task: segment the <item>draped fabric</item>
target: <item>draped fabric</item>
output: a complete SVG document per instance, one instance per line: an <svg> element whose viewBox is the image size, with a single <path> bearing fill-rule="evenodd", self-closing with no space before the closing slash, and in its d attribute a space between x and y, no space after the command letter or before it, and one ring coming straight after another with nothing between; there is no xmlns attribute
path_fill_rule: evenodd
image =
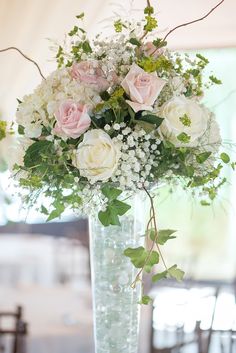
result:
<svg viewBox="0 0 236 353"><path fill-rule="evenodd" d="M143 0L122 0L113 2L106 0L0 0L0 49L12 45L19 47L28 55L38 62L44 74L48 73L56 66L51 60L53 55L48 48L50 44L46 38L51 38L62 42L65 34L76 24L75 16L83 11L86 13L86 26L89 33L94 33L99 28L108 33L112 30L107 25L112 21L102 22L104 18L111 18L116 11L129 16L130 5L134 10L133 15L137 17L141 15L141 10L147 2ZM191 26L182 28L175 32L169 39L169 47L178 49L226 47L236 47L236 23L235 19L236 5L236 0L226 0L208 19ZM21 98L26 93L30 92L40 81L40 77L35 67L14 52L0 53L0 111L5 117L12 118L16 105L15 97ZM152 0L151 2L159 16L159 28L161 36L171 28L181 23L189 21L202 16L216 4L218 0Z"/></svg>

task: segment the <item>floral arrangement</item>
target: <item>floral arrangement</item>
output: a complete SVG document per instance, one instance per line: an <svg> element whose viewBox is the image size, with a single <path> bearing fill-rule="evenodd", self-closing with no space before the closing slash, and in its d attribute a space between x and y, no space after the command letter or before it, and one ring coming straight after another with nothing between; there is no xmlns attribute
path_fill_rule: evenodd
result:
<svg viewBox="0 0 236 353"><path fill-rule="evenodd" d="M218 152L222 143L219 127L214 115L202 102L204 91L214 84L222 84L215 76L204 78L204 70L209 60L200 54L193 58L187 54L173 53L168 50L166 39L159 38L156 33L158 25L153 8L149 2L144 11L144 20L137 22L124 21L120 18L114 21L114 35L108 38L99 35L93 40L89 40L87 34L79 23L69 32L65 46L58 46L56 56L58 67L53 73L42 81L32 94L25 96L19 104L16 116L21 143L19 147L20 157L13 169L21 187L30 191L26 201L31 201L41 193L51 198L51 210L41 205L41 211L48 216L48 221L60 216L66 208L86 214L97 214L103 226L120 225L120 219L130 208L127 195L131 196L139 190L144 190L150 199L151 205L150 219L147 227L146 236L151 239L152 246L148 249L142 247L126 250L125 254L140 271L134 281L133 286L139 281L142 271L150 272L152 268L159 260L160 246L173 237L174 230L157 230L151 186L164 182L171 186L181 183L184 189L188 189L199 195L201 204L205 206L216 198L218 190L226 181L220 174L224 164L231 163L228 154ZM170 276L179 279L183 278L183 272L174 265L163 272L154 274L153 281ZM149 297L143 296L142 303L149 303ZM84 14L77 16L78 21L83 21Z"/></svg>

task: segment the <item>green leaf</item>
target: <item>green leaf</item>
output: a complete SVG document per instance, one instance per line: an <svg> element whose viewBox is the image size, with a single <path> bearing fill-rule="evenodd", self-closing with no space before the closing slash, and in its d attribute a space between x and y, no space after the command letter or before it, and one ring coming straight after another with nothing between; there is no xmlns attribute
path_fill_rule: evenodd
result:
<svg viewBox="0 0 236 353"><path fill-rule="evenodd" d="M104 195L105 196L107 197L109 201L113 201L113 200L117 199L118 196L122 194L122 190L108 186L104 186L101 190Z"/></svg>
<svg viewBox="0 0 236 353"><path fill-rule="evenodd" d="M6 137L7 131L7 122L5 121L0 120L0 141Z"/></svg>
<svg viewBox="0 0 236 353"><path fill-rule="evenodd" d="M53 142L45 140L41 140L33 143L26 151L24 158L24 165L28 168L38 165L42 164L44 160L47 156L50 157L54 150L54 146Z"/></svg>
<svg viewBox="0 0 236 353"><path fill-rule="evenodd" d="M196 159L199 164L201 164L205 162L210 156L212 153L213 152L204 152L196 156Z"/></svg>
<svg viewBox="0 0 236 353"><path fill-rule="evenodd" d="M77 19L83 19L85 15L83 11L82 13L76 16Z"/></svg>
<svg viewBox="0 0 236 353"><path fill-rule="evenodd" d="M57 206L58 207L54 209L49 215L47 219L47 223L48 222L56 218L60 217L63 212L64 212L65 208L66 207L62 204L58 204Z"/></svg>
<svg viewBox="0 0 236 353"><path fill-rule="evenodd" d="M177 237L171 235L176 232L176 230L166 229L163 230L159 230L156 242L157 243L161 245L164 245L167 241L171 239L175 239ZM152 241L154 241L156 237L155 230L153 229L151 229L149 233L149 236Z"/></svg>
<svg viewBox="0 0 236 353"><path fill-rule="evenodd" d="M148 252L147 250L146 252L147 255L146 258L148 257L147 263L145 264L144 269L147 273L150 273L152 268L154 265L159 263L159 255L156 251L152 251L149 257Z"/></svg>
<svg viewBox="0 0 236 353"><path fill-rule="evenodd" d="M114 211L115 212L120 216L124 215L131 207L131 206L119 200L113 200L111 204L111 206Z"/></svg>
<svg viewBox="0 0 236 353"><path fill-rule="evenodd" d="M152 282L154 283L161 280L162 279L163 279L167 278L168 272L166 271L168 270L164 271L160 273L158 273L153 276L152 277Z"/></svg>
<svg viewBox="0 0 236 353"><path fill-rule="evenodd" d="M202 206L210 206L211 204L205 200L201 200L201 202L200 202Z"/></svg>
<svg viewBox="0 0 236 353"><path fill-rule="evenodd" d="M146 295L142 296L142 297L139 303L139 304L148 305L151 301L152 303L152 298L149 296Z"/></svg>
<svg viewBox="0 0 236 353"><path fill-rule="evenodd" d="M18 125L18 134L20 135L24 135L24 131L25 129L22 125Z"/></svg>
<svg viewBox="0 0 236 353"><path fill-rule="evenodd" d="M175 239L176 237L177 236L172 236L172 234L176 232L176 230L166 229L162 230L159 230L158 233L158 238L157 240L158 244L163 245L169 240L171 239Z"/></svg>
<svg viewBox="0 0 236 353"><path fill-rule="evenodd" d="M152 42L155 47L158 48L158 49L163 47L167 45L167 41L162 41L164 40L159 38L155 40L152 41L154 42Z"/></svg>
<svg viewBox="0 0 236 353"><path fill-rule="evenodd" d="M211 75L210 77L209 75L209 79L214 83L218 85L222 84L222 81L215 77L216 76Z"/></svg>
<svg viewBox="0 0 236 353"><path fill-rule="evenodd" d="M124 255L130 258L131 261L136 268L141 268L144 266L147 255L147 253L144 247L140 247L136 248L128 248L124 251Z"/></svg>
<svg viewBox="0 0 236 353"><path fill-rule="evenodd" d="M135 38L130 38L129 42L134 45L138 46L139 48L141 45L141 44L139 40Z"/></svg>
<svg viewBox="0 0 236 353"><path fill-rule="evenodd" d="M42 205L40 211L42 214L49 215L49 213L45 206Z"/></svg>
<svg viewBox="0 0 236 353"><path fill-rule="evenodd" d="M178 269L177 265L176 265L172 266L172 267L167 270L169 271L167 271L170 276L170 277L174 278L178 281L182 281L184 276L184 272L182 270Z"/></svg>
<svg viewBox="0 0 236 353"><path fill-rule="evenodd" d="M138 119L141 121L142 121L152 124L156 125L156 128L158 128L162 123L164 119L157 116L153 114L142 114L142 116Z"/></svg>
<svg viewBox="0 0 236 353"><path fill-rule="evenodd" d="M181 133L177 136L177 138L178 140L184 143L189 143L191 139L191 137L184 132L183 132Z"/></svg>
<svg viewBox="0 0 236 353"><path fill-rule="evenodd" d="M143 247L139 247L137 248L129 248L124 251L124 255L130 258L131 261L136 268L141 268L145 266L144 270L149 273L150 272L152 267L159 262L159 255L156 251L152 251L152 252L149 256L149 252Z"/></svg>
<svg viewBox="0 0 236 353"><path fill-rule="evenodd" d="M92 49L89 42L87 41L86 41L82 43L82 48L83 50L86 54L91 53L92 53Z"/></svg>
<svg viewBox="0 0 236 353"><path fill-rule="evenodd" d="M230 162L230 158L228 154L226 153L221 153L220 157L223 162L227 164L228 163Z"/></svg>
<svg viewBox="0 0 236 353"><path fill-rule="evenodd" d="M156 127L156 126L147 122L142 121L138 120L134 120L134 124L135 123L141 127L146 133L149 133L153 131Z"/></svg>
<svg viewBox="0 0 236 353"><path fill-rule="evenodd" d="M100 211L98 215L98 217L100 221L104 226L115 225L120 225L120 222L117 214L112 207L109 207L109 205L105 211Z"/></svg>
<svg viewBox="0 0 236 353"><path fill-rule="evenodd" d="M74 27L68 34L69 36L73 36L77 34L78 32L78 28L79 30L78 26L74 26Z"/></svg>

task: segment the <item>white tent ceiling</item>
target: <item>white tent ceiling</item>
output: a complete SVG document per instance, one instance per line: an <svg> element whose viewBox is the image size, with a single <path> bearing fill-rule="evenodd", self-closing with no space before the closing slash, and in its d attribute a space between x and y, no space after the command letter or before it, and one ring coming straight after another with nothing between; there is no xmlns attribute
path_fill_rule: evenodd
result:
<svg viewBox="0 0 236 353"><path fill-rule="evenodd" d="M112 16L114 10L118 11L123 6L123 12L127 14L131 4L133 9L141 9L146 5L146 0L116 0L111 5L111 0L0 0L0 49L12 45L19 47L27 54L37 61L45 74L54 68L54 64L48 61L52 56L48 48L49 43L45 38L52 38L62 42L65 33L72 28L75 23L75 16L83 11L86 13L86 23L88 32L93 33L99 28L104 28L104 23L101 23L102 19ZM191 26L182 28L175 32L169 39L169 47L179 49L225 47L236 47L236 23L235 19L236 9L236 0L227 0L208 18ZM15 97L20 97L31 90L41 80L34 66L23 59L16 53L8 52L0 54L0 110L5 114L13 114L16 105ZM159 16L159 31L164 34L167 30L181 23L195 19L203 15L216 5L219 0L151 0ZM133 11L134 16L139 16L140 11Z"/></svg>

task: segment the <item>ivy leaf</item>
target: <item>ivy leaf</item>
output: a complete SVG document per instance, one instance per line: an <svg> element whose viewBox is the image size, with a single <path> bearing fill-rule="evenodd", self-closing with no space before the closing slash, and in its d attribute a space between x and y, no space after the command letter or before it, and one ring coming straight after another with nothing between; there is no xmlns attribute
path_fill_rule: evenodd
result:
<svg viewBox="0 0 236 353"><path fill-rule="evenodd" d="M159 230L158 233L158 235L156 240L156 244L157 243L161 245L164 245L167 241L171 239L175 239L177 237L171 235L176 232L176 230L166 229L163 230ZM155 231L156 230L152 229L149 234L150 238L154 241L156 237Z"/></svg>
<svg viewBox="0 0 236 353"><path fill-rule="evenodd" d="M157 240L158 244L163 245L169 240L171 239L175 239L176 237L177 236L172 236L172 234L176 232L176 230L166 229L164 230L159 230L158 232L158 236Z"/></svg>
<svg viewBox="0 0 236 353"><path fill-rule="evenodd" d="M151 301L152 303L152 298L150 296L144 295L143 297L142 295L141 301L140 299L139 304L148 305Z"/></svg>
<svg viewBox="0 0 236 353"><path fill-rule="evenodd" d="M117 199L117 198L120 194L121 196L122 190L119 190L119 189L108 186L104 186L101 190L104 195L105 196L111 201Z"/></svg>
<svg viewBox="0 0 236 353"><path fill-rule="evenodd" d="M160 273L155 274L152 278L152 282L154 283L163 279L167 278L168 273L167 269L166 271L164 271Z"/></svg>
<svg viewBox="0 0 236 353"><path fill-rule="evenodd" d="M204 152L196 156L196 159L199 164L201 164L205 162L210 156L212 153L213 152Z"/></svg>
<svg viewBox="0 0 236 353"><path fill-rule="evenodd" d="M113 209L114 207L115 212L120 216L124 215L131 207L131 206L119 200L113 200L111 206Z"/></svg>
<svg viewBox="0 0 236 353"><path fill-rule="evenodd" d="M108 206L106 210L104 211L100 211L98 215L98 217L100 221L104 226L115 225L120 225L120 222L117 214L114 210L113 208Z"/></svg>
<svg viewBox="0 0 236 353"><path fill-rule="evenodd" d="M185 273L176 266L178 265L175 265L170 268L169 268L167 272L169 273L167 274L171 276L170 277L174 278L178 281L182 281Z"/></svg>
<svg viewBox="0 0 236 353"><path fill-rule="evenodd" d="M137 248L128 248L124 251L124 255L130 258L131 261L136 268L141 268L144 266L147 254L145 249L143 248L145 247L139 247Z"/></svg>
<svg viewBox="0 0 236 353"><path fill-rule="evenodd" d="M65 206L64 205L60 203L61 204L58 204L56 208L50 213L47 219L47 223L48 222L52 220L61 216L61 215L64 211L65 210Z"/></svg>
<svg viewBox="0 0 236 353"><path fill-rule="evenodd" d="M227 164L228 163L230 162L230 158L228 154L226 153L221 153L220 157L223 162Z"/></svg>
<svg viewBox="0 0 236 353"><path fill-rule="evenodd" d="M150 256L148 254L147 250L146 252L146 256L147 254L146 258L149 257L146 264L144 267L144 270L148 273L150 273L152 268L154 265L159 263L159 255L156 251L152 251L152 254L151 252Z"/></svg>
<svg viewBox="0 0 236 353"><path fill-rule="evenodd" d="M139 247L137 248L129 248L124 251L124 255L130 258L131 261L136 268L141 268L145 266L144 270L149 273L150 272L152 267L159 262L159 255L156 251L152 251L151 255L149 255L149 252L143 247Z"/></svg>

